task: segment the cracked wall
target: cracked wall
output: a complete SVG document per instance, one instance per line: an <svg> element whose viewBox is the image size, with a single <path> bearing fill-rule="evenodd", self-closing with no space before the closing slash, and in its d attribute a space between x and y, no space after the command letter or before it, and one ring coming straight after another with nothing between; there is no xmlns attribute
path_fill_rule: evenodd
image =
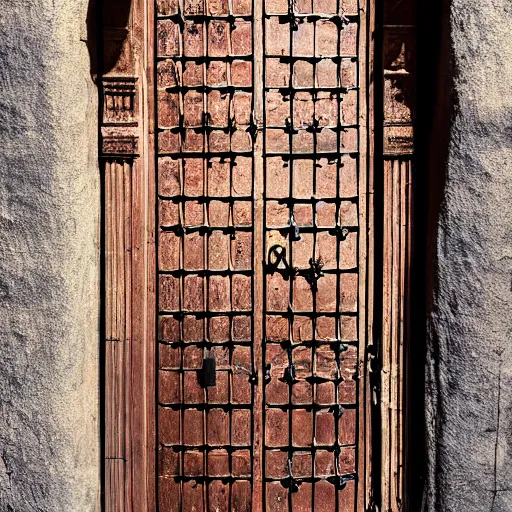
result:
<svg viewBox="0 0 512 512"><path fill-rule="evenodd" d="M31 0L2 2L0 17L0 117L0 423L0 511L86 512L99 510L98 350L99 342L99 181L97 166L97 92L91 77L86 21L88 12L88 0Z"/></svg>
<svg viewBox="0 0 512 512"><path fill-rule="evenodd" d="M498 512L512 510L512 442L512 346L509 341L512 330L512 237L510 227L512 211L512 116L512 46L509 41L512 22L512 6L508 0L453 0L447 4L444 42L442 50L441 85L436 110L438 121L430 151L433 163L431 169L431 198L439 203L431 212L436 231L433 247L434 270L428 327L428 370L426 395L428 463L427 508L432 511Z"/></svg>

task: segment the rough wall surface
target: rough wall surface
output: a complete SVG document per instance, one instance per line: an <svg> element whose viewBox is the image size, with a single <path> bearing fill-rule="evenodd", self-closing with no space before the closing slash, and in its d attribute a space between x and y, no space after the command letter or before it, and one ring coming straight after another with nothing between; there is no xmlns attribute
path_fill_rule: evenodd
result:
<svg viewBox="0 0 512 512"><path fill-rule="evenodd" d="M451 0L449 8L449 32L444 51L452 57L445 70L449 77L453 113L446 140L438 138L432 148L433 153L440 152L447 143L447 163L444 170L445 176L435 184L438 194L444 185L437 223L437 229L434 297L429 321L429 372L427 390L427 427L429 466L427 493L427 510L434 511L496 512L512 510L512 230L512 45L510 41L512 22L512 6L509 0ZM445 100L450 91L445 87Z"/></svg>
<svg viewBox="0 0 512 512"><path fill-rule="evenodd" d="M91 78L89 53L86 45L88 0L2 0L0 4L0 397L0 512L85 512L99 510L98 354L99 338L99 180L97 166L97 94Z"/></svg>

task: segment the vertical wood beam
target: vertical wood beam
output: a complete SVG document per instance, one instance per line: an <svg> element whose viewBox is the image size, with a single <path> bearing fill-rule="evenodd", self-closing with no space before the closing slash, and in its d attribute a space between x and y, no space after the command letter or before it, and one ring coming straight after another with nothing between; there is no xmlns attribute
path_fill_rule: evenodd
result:
<svg viewBox="0 0 512 512"><path fill-rule="evenodd" d="M264 225L264 178L263 145L264 101L264 74L263 70L264 52L263 29L263 0L253 0L253 84L253 99L255 123L257 128L256 137L253 148L253 205L254 211L253 254L254 283L253 324L253 349L254 359L253 364L257 374L257 383L254 394L253 476L254 475L252 498L252 505L254 512L262 512L264 487L263 446L264 422L263 417L264 399L263 395L264 379L263 343L264 301L264 288L265 284L264 267L265 260L264 249L265 232Z"/></svg>
<svg viewBox="0 0 512 512"><path fill-rule="evenodd" d="M360 223L359 260L360 264L359 277L359 370L361 391L359 401L360 420L359 425L360 435L358 441L363 456L360 457L358 471L363 477L364 485L359 486L357 510L369 510L373 501L374 476L372 448L373 444L372 427L372 389L370 380L371 370L371 361L368 347L373 344L374 332L373 320L374 316L374 285L375 235L374 224L375 205L374 201L375 113L374 97L375 79L375 38L376 4L375 0L367 0L360 4L361 24L359 41L360 105L359 109L361 156L360 164L359 201Z"/></svg>
<svg viewBox="0 0 512 512"><path fill-rule="evenodd" d="M105 502L107 510L124 511L126 488L125 484L127 455L125 443L126 379L127 358L130 341L130 285L128 277L131 271L131 233L125 222L126 213L131 207L131 163L121 159L110 159L105 162L105 219L106 223L105 258L105 277L106 289L105 304L106 330L105 353Z"/></svg>
<svg viewBox="0 0 512 512"><path fill-rule="evenodd" d="M405 374L407 362L405 356L405 344L409 342L407 335L408 309L408 287L411 251L411 173L412 165L409 159L391 159L384 162L384 183L385 189L384 220L384 277L383 288L384 302L383 323L381 401L382 423L382 463L381 482L383 510L396 511L403 509L404 498L405 458L404 445L406 432L404 419L405 415Z"/></svg>
<svg viewBox="0 0 512 512"><path fill-rule="evenodd" d="M382 90L383 150L383 261L381 370L380 408L381 412L381 507L383 511L396 512L407 509L406 480L407 398L407 357L409 314L409 285L411 252L413 154L414 84L415 50L414 3L410 0L384 0L382 27Z"/></svg>
<svg viewBox="0 0 512 512"><path fill-rule="evenodd" d="M105 455L104 503L106 512L147 511L155 508L154 434L155 428L154 398L155 312L154 185L153 141L154 103L152 93L153 60L152 49L152 3L144 0L127 0L111 4L105 0L103 4L103 52L101 75L101 87L103 99L101 131L101 156L104 173L105 269L105 397L104 411Z"/></svg>
<svg viewBox="0 0 512 512"><path fill-rule="evenodd" d="M131 413L131 430L128 435L131 448L132 511L154 510L156 505L156 473L155 468L156 418L155 405L156 305L155 204L154 119L154 90L153 77L154 73L153 40L153 3L145 0L135 0L132 9L135 69L139 79L139 112L141 141L139 158L133 174L133 194L132 225L133 240L132 305L132 341L130 374L131 384L130 409Z"/></svg>

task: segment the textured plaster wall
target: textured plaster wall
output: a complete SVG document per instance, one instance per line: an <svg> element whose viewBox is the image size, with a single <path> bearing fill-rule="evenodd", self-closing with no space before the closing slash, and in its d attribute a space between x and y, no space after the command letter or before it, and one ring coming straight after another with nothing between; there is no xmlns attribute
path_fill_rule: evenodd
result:
<svg viewBox="0 0 512 512"><path fill-rule="evenodd" d="M88 0L1 0L0 5L0 512L85 512L99 510L98 352L99 342L99 179L97 165L97 93L91 78L89 52L86 44Z"/></svg>
<svg viewBox="0 0 512 512"><path fill-rule="evenodd" d="M441 197L436 224L434 293L430 311L428 344L427 427L428 464L427 507L429 511L485 512L512 511L512 38L512 3L508 0L451 0L447 13L443 86L438 106L440 114L436 130L439 135L430 149L433 155L447 151L447 162L441 170L439 157L431 173L437 176L431 192ZM442 108L451 103L451 123Z"/></svg>

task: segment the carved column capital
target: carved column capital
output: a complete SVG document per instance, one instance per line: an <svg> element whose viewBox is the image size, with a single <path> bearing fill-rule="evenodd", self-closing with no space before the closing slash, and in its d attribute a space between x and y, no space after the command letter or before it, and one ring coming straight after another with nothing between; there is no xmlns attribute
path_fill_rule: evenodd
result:
<svg viewBox="0 0 512 512"><path fill-rule="evenodd" d="M103 157L117 156L127 158L134 158L138 156L139 124L139 82L136 71L136 53L133 48L136 43L133 32L134 24L132 13L132 0L123 0L110 4L106 2L104 6L103 48L104 48L101 83L102 101L101 132L101 153Z"/></svg>
<svg viewBox="0 0 512 512"><path fill-rule="evenodd" d="M102 154L107 155L124 155L134 157L138 154L139 125L138 120L138 81L136 77L126 76L105 76L102 81L103 101L103 111L101 132L102 146Z"/></svg>

